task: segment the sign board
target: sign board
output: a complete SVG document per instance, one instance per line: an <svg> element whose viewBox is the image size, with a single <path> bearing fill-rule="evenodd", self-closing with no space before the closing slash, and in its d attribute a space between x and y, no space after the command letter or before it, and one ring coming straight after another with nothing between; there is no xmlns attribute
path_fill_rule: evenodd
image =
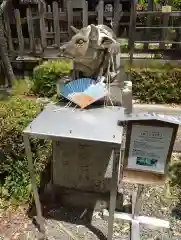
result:
<svg viewBox="0 0 181 240"><path fill-rule="evenodd" d="M158 181L160 181L160 175L166 175L167 167L170 160L178 128L178 126L181 122L181 118L173 116L166 115L155 113L140 113L136 114L130 114L125 116L124 122L127 122L127 128L125 148L124 164L124 170L123 177L125 174L125 178L129 178L129 176L134 179L133 175L140 179L141 174L142 175L151 179L148 181L154 180L155 173L158 177Z"/></svg>
<svg viewBox="0 0 181 240"><path fill-rule="evenodd" d="M125 167L128 169L132 169L142 171L146 171L153 172L161 174L165 174L165 168L168 161L168 156L170 149L170 145L172 144L173 140L174 127L168 126L158 124L158 120L151 120L150 124L145 122L141 123L130 123L128 129L129 135L127 135L128 142L126 142L126 163Z"/></svg>

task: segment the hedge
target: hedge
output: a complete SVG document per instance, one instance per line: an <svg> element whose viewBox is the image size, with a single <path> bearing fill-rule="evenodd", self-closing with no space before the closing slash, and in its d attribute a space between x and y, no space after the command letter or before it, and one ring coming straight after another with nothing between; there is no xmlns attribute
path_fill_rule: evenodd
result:
<svg viewBox="0 0 181 240"><path fill-rule="evenodd" d="M4 101L0 101L0 118L1 122L0 127L0 187L2 191L1 193L3 198L17 201L18 203L24 201L22 202L30 201L31 195L31 185L29 173L27 169L27 163L24 146L22 134L23 129L27 126L42 109L41 105L36 103L35 101L24 99L21 97L14 96ZM32 151L37 173L37 181L39 181L39 173L43 170L46 165L46 156L48 149L47 150L48 143L40 140L35 139L31 141Z"/></svg>
<svg viewBox="0 0 181 240"><path fill-rule="evenodd" d="M31 89L34 94L43 97L52 97L56 92L56 84L59 78L69 74L71 69L71 64L69 60L56 60L52 61L48 60L50 61L46 61L42 64L34 68L33 73L33 82L32 89Z"/></svg>
<svg viewBox="0 0 181 240"><path fill-rule="evenodd" d="M132 81L133 85L133 96L142 102L149 103L155 102L153 103L181 103L181 68L175 67L167 63L164 65L158 65L150 64L150 68L144 68L140 69L136 68L131 70ZM35 94L40 96L53 97L56 93L56 83L59 78L69 74L70 70L70 61L59 60L61 61L47 61L42 64L34 69L33 77L34 76L32 89ZM125 66L125 71L128 72L128 65Z"/></svg>
<svg viewBox="0 0 181 240"><path fill-rule="evenodd" d="M181 102L181 69L177 68L168 68L164 69L164 67L161 69L132 69L131 73L133 86L133 93L134 97L140 100L141 102L150 103L154 102L155 103L173 103L180 104Z"/></svg>
<svg viewBox="0 0 181 240"><path fill-rule="evenodd" d="M180 10L181 8L181 0L174 0L170 3L168 3L170 5L176 9L173 10ZM162 0L155 0L153 1L155 5L156 4L166 5L167 3L166 1ZM139 3L139 5L143 5L144 6L146 4L148 4L148 0L140 0Z"/></svg>

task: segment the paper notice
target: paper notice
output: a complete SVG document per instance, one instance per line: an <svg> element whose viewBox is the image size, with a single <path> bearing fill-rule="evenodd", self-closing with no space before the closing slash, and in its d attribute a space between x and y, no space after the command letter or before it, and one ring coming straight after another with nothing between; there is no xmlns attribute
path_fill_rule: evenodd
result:
<svg viewBox="0 0 181 240"><path fill-rule="evenodd" d="M168 127L145 126L139 125L134 125L133 123L132 129L129 151L127 168L134 169L142 171L149 171L153 172L164 173L167 157L168 153L173 132L173 129Z"/></svg>

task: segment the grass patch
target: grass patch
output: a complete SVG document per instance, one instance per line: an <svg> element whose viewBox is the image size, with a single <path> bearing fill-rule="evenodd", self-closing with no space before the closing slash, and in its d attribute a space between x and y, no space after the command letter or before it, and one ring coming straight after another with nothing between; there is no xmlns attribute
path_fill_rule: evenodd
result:
<svg viewBox="0 0 181 240"><path fill-rule="evenodd" d="M16 79L13 84L12 93L14 95L28 95L30 92L30 90L32 86L32 80L30 78L26 77L23 79Z"/></svg>

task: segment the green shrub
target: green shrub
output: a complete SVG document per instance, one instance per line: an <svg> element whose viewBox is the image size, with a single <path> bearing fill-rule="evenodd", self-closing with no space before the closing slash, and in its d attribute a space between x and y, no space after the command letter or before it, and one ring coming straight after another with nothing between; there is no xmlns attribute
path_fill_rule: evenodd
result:
<svg viewBox="0 0 181 240"><path fill-rule="evenodd" d="M178 10L180 10L181 8L181 1L179 0L174 0L170 3L167 3L170 5L174 7ZM154 4L158 4L165 5L166 3L166 1L162 0L154 0L154 2L153 0ZM148 0L141 0L140 2L139 0L139 5L143 5L148 3Z"/></svg>
<svg viewBox="0 0 181 240"><path fill-rule="evenodd" d="M22 135L23 130L29 123L41 110L42 106L33 101L25 99L15 96L14 96L5 101L0 101L0 163L0 186L2 190L2 196L6 199L14 199L19 202L23 201L29 201L31 194L31 185L30 180L29 173L27 169L27 163L24 146ZM34 159L37 173L43 170L45 166L46 160L47 143L41 140L33 139L31 142L33 154Z"/></svg>
<svg viewBox="0 0 181 240"><path fill-rule="evenodd" d="M140 101L148 103L152 102L159 103L181 103L181 69L175 68L171 67L173 68L148 69L134 69L131 71L133 87L133 94L136 98L140 99Z"/></svg>
<svg viewBox="0 0 181 240"><path fill-rule="evenodd" d="M175 9L176 11L177 9L177 11L181 9L181 0L173 0L172 5Z"/></svg>
<svg viewBox="0 0 181 240"><path fill-rule="evenodd" d="M169 165L169 170L168 168L169 172L168 172L169 174L170 186L175 187L179 187L180 189L181 183L181 161L180 157L177 159L175 159L173 158Z"/></svg>
<svg viewBox="0 0 181 240"><path fill-rule="evenodd" d="M56 92L56 83L58 79L64 76L69 74L71 69L70 61L66 60L60 60L56 61L47 61L40 65L34 68L33 75L33 81L32 92L37 95L41 96L52 97Z"/></svg>

